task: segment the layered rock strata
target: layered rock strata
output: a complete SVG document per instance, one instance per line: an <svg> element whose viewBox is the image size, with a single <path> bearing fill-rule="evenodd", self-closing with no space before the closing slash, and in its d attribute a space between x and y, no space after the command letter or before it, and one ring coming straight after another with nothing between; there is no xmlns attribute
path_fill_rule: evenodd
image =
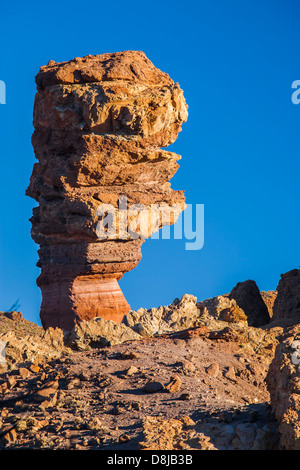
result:
<svg viewBox="0 0 300 470"><path fill-rule="evenodd" d="M282 274L278 284L277 289L278 294L274 303L273 312L273 321L287 321L291 324L298 324L300 321L300 269L294 269L286 273Z"/></svg>
<svg viewBox="0 0 300 470"><path fill-rule="evenodd" d="M155 67L141 51L126 51L80 58L60 63L51 62L41 68L36 78L37 90L34 106L34 130L32 141L37 161L34 166L27 194L38 202L31 219L33 240L40 245L38 266L42 269L37 282L42 291L41 320L44 328L56 326L70 331L75 324L98 316L120 322L130 308L119 287L118 280L137 265L141 258L141 246L145 239L164 225L174 223L185 206L184 192L171 190L169 181L178 169L180 156L162 149L175 141L183 123L187 118L187 106L181 89L168 75Z"/></svg>

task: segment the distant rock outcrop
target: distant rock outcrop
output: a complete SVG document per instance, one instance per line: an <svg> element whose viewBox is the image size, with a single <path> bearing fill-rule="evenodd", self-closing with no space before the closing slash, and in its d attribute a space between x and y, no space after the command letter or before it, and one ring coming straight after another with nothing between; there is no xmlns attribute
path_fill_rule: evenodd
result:
<svg viewBox="0 0 300 470"><path fill-rule="evenodd" d="M63 354L68 352L69 348L65 346L64 338L64 334L62 330L58 328L50 328L46 331L41 327L23 318L22 312L0 312L0 371L9 368L13 368L15 364L32 363L44 363L48 360L58 358ZM5 347L1 352L1 345Z"/></svg>
<svg viewBox="0 0 300 470"><path fill-rule="evenodd" d="M274 304L278 293L277 290L271 290L269 291L261 291L260 293L262 298L264 302L267 307L269 314L270 319L274 318L273 317Z"/></svg>
<svg viewBox="0 0 300 470"><path fill-rule="evenodd" d="M181 88L168 75L155 67L142 51L126 51L79 58L63 63L50 62L41 68L36 78L37 92L35 99L32 142L38 162L34 166L27 194L38 202L38 207L33 210L32 225L32 238L40 245L38 266L42 268L37 283L42 291L41 317L43 328L58 327L70 331L76 323L99 316L119 323L130 308L121 291L117 281L138 264L141 258L141 246L145 239L164 225L174 223L185 206L184 192L171 190L169 181L178 169L179 155L160 149L173 143L187 118L187 107ZM142 228L142 224L150 216L152 221Z"/></svg>
<svg viewBox="0 0 300 470"><path fill-rule="evenodd" d="M239 307L243 310L247 318L249 326L259 327L267 324L270 320L269 312L267 307L263 300L260 292L254 280L248 280L243 282L239 282L232 290L229 295L229 299L234 299Z"/></svg>

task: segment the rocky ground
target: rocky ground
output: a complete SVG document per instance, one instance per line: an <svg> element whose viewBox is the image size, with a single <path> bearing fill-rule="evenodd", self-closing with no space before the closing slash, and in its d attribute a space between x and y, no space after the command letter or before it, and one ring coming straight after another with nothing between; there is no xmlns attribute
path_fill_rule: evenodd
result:
<svg viewBox="0 0 300 470"><path fill-rule="evenodd" d="M264 381L269 361L260 355L245 353L240 343L223 339L210 339L205 335L184 338L164 337L143 340L90 351L74 352L38 366L33 363L25 367L18 368L2 375L1 424L2 445L14 448L78 448L136 449L150 445L144 435L145 425L149 417L165 421L166 427L171 419L182 420L194 439L178 444L178 448L214 447L218 449L247 449L274 448L278 445L277 425L270 412L269 397Z"/></svg>
<svg viewBox="0 0 300 470"><path fill-rule="evenodd" d="M5 360L0 377L0 444L2 449L25 449L182 450L261 450L297 448L299 442L298 433L298 378L297 365L291 364L290 353L295 353L299 334L297 326L270 318L268 323L259 327L248 326L245 303L242 312L235 300L232 304L230 294L198 303L195 297L187 295L180 300L176 299L170 306L151 309L147 318L145 311L131 312L122 325L98 318L80 324L70 333L50 328L46 332L38 326L25 320L19 312L0 313L0 344L5 345ZM262 299L266 298L268 312L278 293L258 293ZM149 314L154 331L150 331ZM134 318L139 319L129 327Z"/></svg>

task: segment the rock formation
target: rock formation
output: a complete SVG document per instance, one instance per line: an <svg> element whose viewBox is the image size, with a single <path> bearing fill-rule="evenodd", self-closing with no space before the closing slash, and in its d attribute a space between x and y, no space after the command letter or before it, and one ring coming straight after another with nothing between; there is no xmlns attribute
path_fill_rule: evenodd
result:
<svg viewBox="0 0 300 470"><path fill-rule="evenodd" d="M50 328L46 330L24 319L20 312L0 312L0 343L5 343L4 366L0 372L0 449L39 449L116 450L121 449L168 450L277 450L280 438L282 448L299 448L299 374L298 370L300 334L299 325L288 329L268 325L261 328L247 326L243 311L225 295L198 302L195 296L186 294L168 306L128 313L123 320L129 320L127 325L98 317L77 323L70 332ZM270 395L278 423L270 408ZM269 394L266 383L266 375L272 361L268 379Z"/></svg>
<svg viewBox="0 0 300 470"><path fill-rule="evenodd" d="M234 287L229 295L229 299L234 299L239 307L243 310L248 320L249 327L250 326L258 327L267 324L270 320L269 312L267 307L264 301L256 284L254 280L249 280L242 282L240 282Z"/></svg>
<svg viewBox="0 0 300 470"><path fill-rule="evenodd" d="M275 356L270 366L266 379L267 384L270 395L272 408L279 423L280 439L281 448L288 450L300 450L300 430L299 426L300 414L300 372L299 368L300 358L300 324L286 328L280 339L280 341L276 349Z"/></svg>
<svg viewBox="0 0 300 470"><path fill-rule="evenodd" d="M43 364L48 360L59 358L62 354L66 354L71 350L65 344L63 331L58 328L50 328L46 331L41 327L23 318L22 312L4 312L0 311L0 372L12 368L17 364L28 362ZM4 349L1 348L5 345Z"/></svg>
<svg viewBox="0 0 300 470"><path fill-rule="evenodd" d="M228 323L211 318L212 322L205 334L186 336L187 329L178 333L147 338L135 334L123 325L98 317L76 325L70 335L71 344L66 348L63 341L63 332L58 328L43 329L15 315L13 319L0 313L0 328L4 333L0 338L7 342L7 369L0 374L0 449L91 450L131 451L140 448L146 450L195 450L215 448L221 450L269 450L277 448L278 438L277 424L269 409L269 395L266 388L265 378L270 361L274 355L269 348L271 333L257 328L232 325L224 329ZM186 296L184 305L192 311L193 298Z"/></svg>
<svg viewBox="0 0 300 470"><path fill-rule="evenodd" d="M239 307L234 299L230 299L228 294L224 295L221 295L201 301L197 303L197 307L199 308L201 315L207 317L211 317L217 320L222 320L227 321L231 323L241 323L247 325L247 317L242 309Z"/></svg>
<svg viewBox="0 0 300 470"><path fill-rule="evenodd" d="M274 303L273 312L273 316L272 320L277 321L286 321L291 324L295 324L299 323L300 319L300 269L294 269L282 275L277 288L278 294L276 299Z"/></svg>
<svg viewBox="0 0 300 470"><path fill-rule="evenodd" d="M38 202L31 219L33 240L40 245L38 266L42 269L37 282L42 291L41 320L44 328L57 326L70 332L75 323L99 316L119 323L130 308L119 287L117 280L137 265L141 258L141 246L144 240L164 225L174 223L185 206L184 192L171 190L169 181L178 169L179 155L160 149L174 142L187 118L187 106L181 89L168 75L155 67L141 51L122 52L77 58L68 62L56 63L52 61L42 67L36 77L37 91L34 106L34 130L32 141L37 161L34 166L27 194Z"/></svg>
<svg viewBox="0 0 300 470"><path fill-rule="evenodd" d="M267 307L270 319L272 319L273 315L273 310L275 301L278 293L277 294L277 290L272 290L270 291L260 291L261 296L264 302Z"/></svg>
<svg viewBox="0 0 300 470"><path fill-rule="evenodd" d="M139 449L144 450L173 450L177 451L182 450L217 450L210 440L210 438L202 433L197 432L195 422L188 416L181 417L181 419L174 419L166 420L160 417L147 416L143 420L143 434L145 440L139 443Z"/></svg>
<svg viewBox="0 0 300 470"><path fill-rule="evenodd" d="M300 413L300 369L299 369L300 357L300 269L294 269L282 275L277 288L278 293L274 303L273 311L272 324L281 326L283 331L281 335L275 352L275 356L270 366L266 380L270 395L272 408L279 423L280 441L281 448L288 450L300 450L300 431L299 427Z"/></svg>
<svg viewBox="0 0 300 470"><path fill-rule="evenodd" d="M136 311L129 311L127 315L125 315L123 320L124 324L143 336L148 336L150 337L159 334L178 331L200 325L200 312L196 305L197 299L195 296L186 293L180 300L176 298L171 305L148 309L141 308Z"/></svg>
<svg viewBox="0 0 300 470"><path fill-rule="evenodd" d="M283 332L281 327L261 328L248 326L247 318L243 310L237 306L235 300L230 300L227 295L220 296L197 302L197 298L190 294L184 294L180 300L176 298L170 305L147 309L141 308L136 311L130 311L123 319L124 324L143 337L156 337L160 335L167 337L179 338L187 340L192 338L209 336L210 339L236 342L242 345L244 352L248 354L258 353L272 361L277 343L277 337Z"/></svg>
<svg viewBox="0 0 300 470"><path fill-rule="evenodd" d="M97 347L99 348L111 346L125 342L132 341L139 341L142 337L124 324L120 324L110 320L105 320L99 316L88 321L82 321L74 326L73 330L68 334L65 340L67 345L76 350L84 350Z"/></svg>

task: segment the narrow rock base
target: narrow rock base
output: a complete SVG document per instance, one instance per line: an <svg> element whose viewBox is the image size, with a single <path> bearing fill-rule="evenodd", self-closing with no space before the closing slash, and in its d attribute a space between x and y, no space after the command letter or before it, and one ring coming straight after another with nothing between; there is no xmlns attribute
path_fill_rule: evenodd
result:
<svg viewBox="0 0 300 470"><path fill-rule="evenodd" d="M100 317L120 323L125 315L129 312L130 308L120 288L116 278L103 278L94 276L79 276L72 280L68 279L63 281L59 279L53 282L40 284L43 299L42 301L40 314L42 325L45 329L52 327L58 327L64 330L69 331L79 322L83 320L89 320L95 317Z"/></svg>

